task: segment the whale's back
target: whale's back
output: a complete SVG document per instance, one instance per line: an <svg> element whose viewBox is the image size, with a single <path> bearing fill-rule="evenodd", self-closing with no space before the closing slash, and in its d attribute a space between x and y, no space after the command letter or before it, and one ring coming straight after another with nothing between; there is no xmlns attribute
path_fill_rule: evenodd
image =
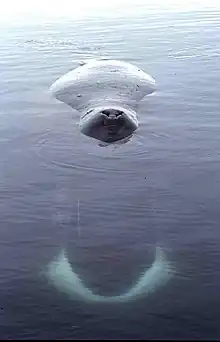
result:
<svg viewBox="0 0 220 342"><path fill-rule="evenodd" d="M153 78L137 67L131 64L125 62L114 60L93 60L69 72L53 83L50 89L54 97L63 102L80 111L84 111L92 103L100 104L105 101L117 103L134 106L145 96L155 91L155 82Z"/></svg>

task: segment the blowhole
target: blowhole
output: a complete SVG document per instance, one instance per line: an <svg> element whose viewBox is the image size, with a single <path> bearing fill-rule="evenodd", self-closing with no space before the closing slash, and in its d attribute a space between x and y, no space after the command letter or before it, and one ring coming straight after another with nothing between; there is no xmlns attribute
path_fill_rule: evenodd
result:
<svg viewBox="0 0 220 342"><path fill-rule="evenodd" d="M109 117L112 116L117 116L115 117L122 115L123 113L123 111L114 109L106 109L102 111L103 114Z"/></svg>

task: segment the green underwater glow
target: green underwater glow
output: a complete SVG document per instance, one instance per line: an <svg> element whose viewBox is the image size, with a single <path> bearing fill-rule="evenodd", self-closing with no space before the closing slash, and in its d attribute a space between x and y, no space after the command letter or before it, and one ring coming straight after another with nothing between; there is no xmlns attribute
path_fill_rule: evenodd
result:
<svg viewBox="0 0 220 342"><path fill-rule="evenodd" d="M174 272L172 265L167 259L162 247L156 247L156 256L154 261L150 268L146 269L140 276L136 283L132 287L121 294L113 296L105 296L93 293L91 289L89 289L74 271L70 264L67 256L65 250L62 250L55 260L54 260L47 265L46 275L48 279L58 290L67 294L72 300L80 300L86 302L113 303L131 301L141 297L145 297L149 294L153 292L159 287L167 283L171 278Z"/></svg>

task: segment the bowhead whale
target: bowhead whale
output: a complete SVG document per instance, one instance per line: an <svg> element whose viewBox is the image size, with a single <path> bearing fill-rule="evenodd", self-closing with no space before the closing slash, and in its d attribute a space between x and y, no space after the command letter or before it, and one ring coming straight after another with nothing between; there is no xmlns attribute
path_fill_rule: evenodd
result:
<svg viewBox="0 0 220 342"><path fill-rule="evenodd" d="M87 136L108 144L124 140L130 137L139 126L137 113L138 107L138 103L147 95L153 93L156 89L156 84L153 78L137 67L131 64L122 61L114 60L92 60L67 73L52 84L50 91L55 98L75 109L80 113L80 120L79 125L81 132ZM56 288L65 293L75 300L81 300L87 302L112 303L130 301L145 296L154 291L168 281L173 276L173 269L171 264L167 259L163 249L157 246L156 248L155 259L151 266L142 273L134 285L120 294L113 296L104 296L100 294L96 294L85 285L69 262L65 249L52 261L47 266L46 271L46 275L49 280Z"/></svg>

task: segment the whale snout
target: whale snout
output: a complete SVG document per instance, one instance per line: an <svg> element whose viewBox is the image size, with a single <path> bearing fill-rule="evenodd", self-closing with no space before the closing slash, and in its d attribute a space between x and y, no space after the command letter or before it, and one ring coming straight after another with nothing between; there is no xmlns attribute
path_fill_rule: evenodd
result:
<svg viewBox="0 0 220 342"><path fill-rule="evenodd" d="M114 108L107 108L101 109L97 108L89 111L81 117L80 128L82 133L90 137L92 137L100 141L108 143L113 143L125 138L131 135L138 127L138 123L134 112L127 110L120 109Z"/></svg>

